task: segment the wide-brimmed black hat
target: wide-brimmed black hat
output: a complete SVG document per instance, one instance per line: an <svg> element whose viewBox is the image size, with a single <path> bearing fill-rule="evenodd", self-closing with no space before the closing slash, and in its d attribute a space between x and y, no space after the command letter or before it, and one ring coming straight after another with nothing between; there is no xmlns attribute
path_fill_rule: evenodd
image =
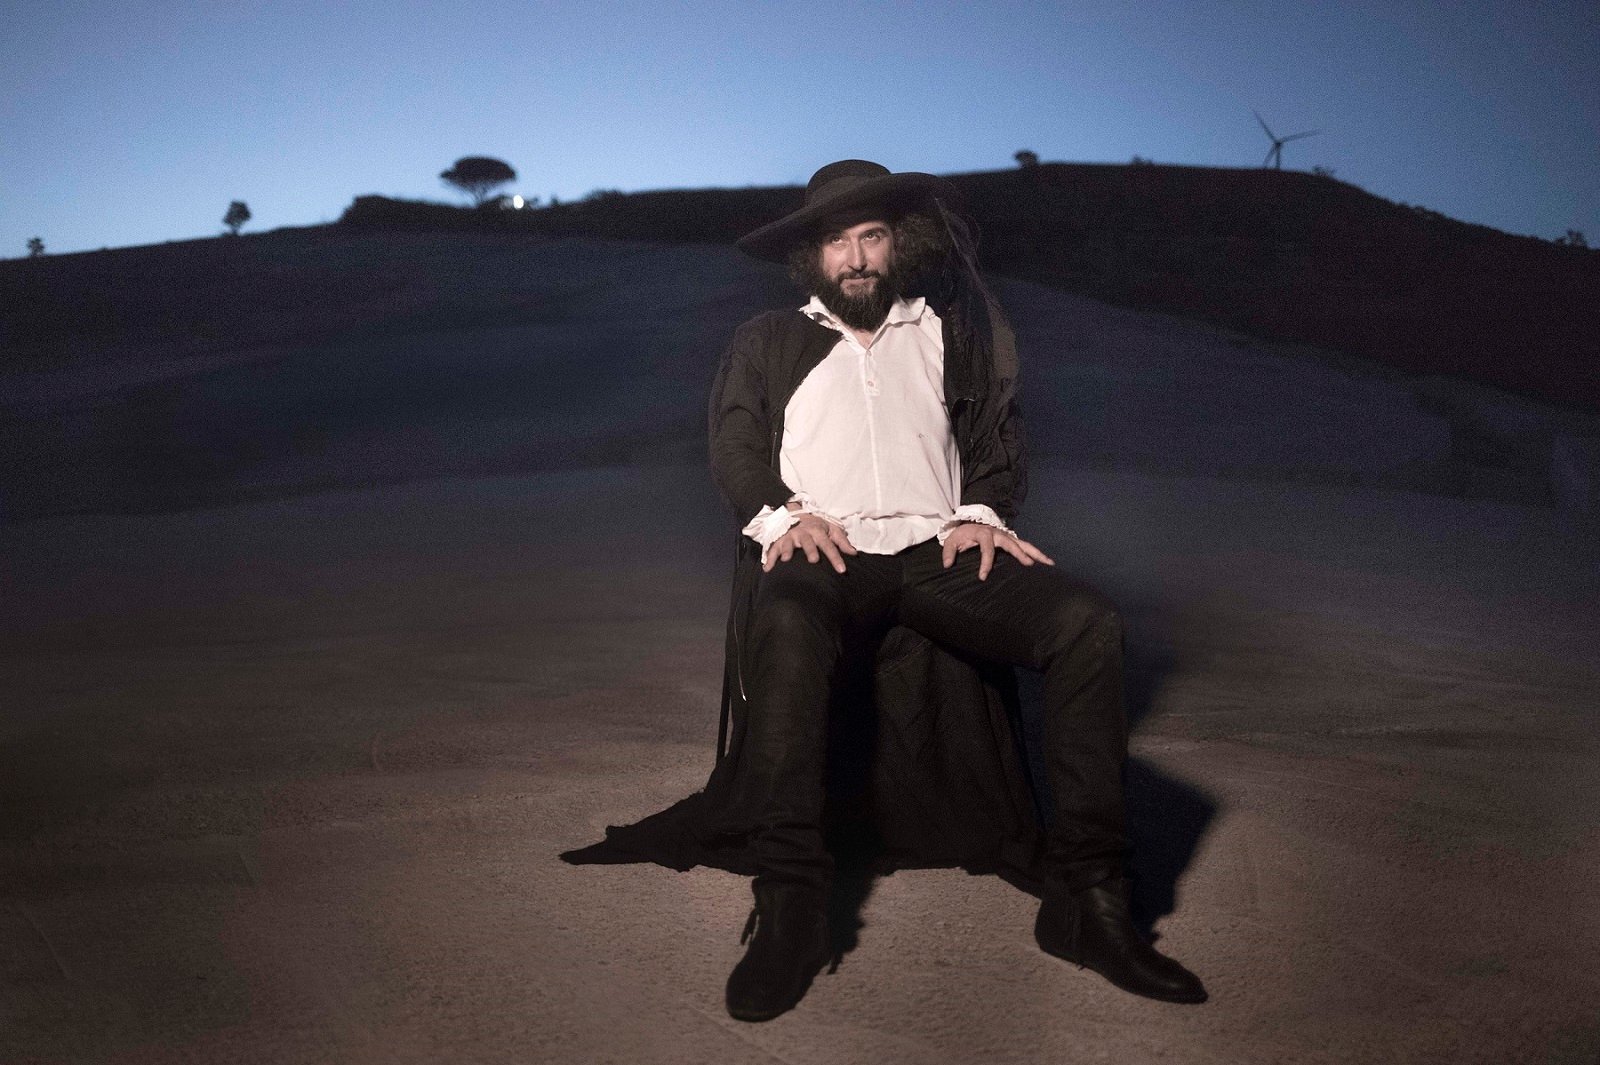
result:
<svg viewBox="0 0 1600 1065"><path fill-rule="evenodd" d="M930 174L915 172L891 173L885 166L865 160L849 159L830 163L817 171L807 184L804 203L801 208L740 238L735 245L750 255L769 261L782 261L798 239L818 229L823 222L856 209L879 205L895 211L908 209L936 194L948 203L955 199L955 190L947 181Z"/></svg>

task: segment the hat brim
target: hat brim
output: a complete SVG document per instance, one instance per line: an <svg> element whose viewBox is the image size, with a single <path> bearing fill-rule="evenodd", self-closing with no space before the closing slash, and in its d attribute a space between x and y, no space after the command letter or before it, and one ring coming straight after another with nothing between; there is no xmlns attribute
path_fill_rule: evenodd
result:
<svg viewBox="0 0 1600 1065"><path fill-rule="evenodd" d="M838 194L805 206L738 239L735 245L745 253L766 261L783 262L798 239L820 229L827 220L842 213L855 211L867 205L879 204L897 213L917 206L932 196L939 196L952 208L957 197L955 188L947 181L934 175L917 172L902 172L868 179Z"/></svg>

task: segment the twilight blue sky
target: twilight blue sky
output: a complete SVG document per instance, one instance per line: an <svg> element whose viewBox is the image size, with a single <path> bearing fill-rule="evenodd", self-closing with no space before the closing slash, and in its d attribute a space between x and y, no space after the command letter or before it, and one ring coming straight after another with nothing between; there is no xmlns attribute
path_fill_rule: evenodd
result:
<svg viewBox="0 0 1600 1065"><path fill-rule="evenodd" d="M0 257L20 256L34 234L54 253L216 234L229 200L246 199L255 215L246 232L333 220L357 193L453 200L436 175L460 155L488 154L513 164L523 196L577 198L592 190L797 183L831 159L864 155L896 168L952 172L1008 167L1021 147L1054 161L1126 162L1135 154L1163 163L1258 166L1268 146L1250 111L1257 108L1280 133L1319 128L1325 132L1284 149L1289 168L1323 167L1372 192L1513 232L1553 237L1575 227L1600 244L1600 2L1336 0L1086 0L1080 3L648 2L281 0L0 0Z"/></svg>

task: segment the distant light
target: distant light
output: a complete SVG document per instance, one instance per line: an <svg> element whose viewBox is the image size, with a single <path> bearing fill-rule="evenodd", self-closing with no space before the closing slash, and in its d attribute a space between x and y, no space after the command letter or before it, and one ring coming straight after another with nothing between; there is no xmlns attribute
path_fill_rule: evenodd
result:
<svg viewBox="0 0 1600 1065"><path fill-rule="evenodd" d="M520 195L514 195L512 198L512 205L514 209L522 209L525 205L524 198Z"/></svg>

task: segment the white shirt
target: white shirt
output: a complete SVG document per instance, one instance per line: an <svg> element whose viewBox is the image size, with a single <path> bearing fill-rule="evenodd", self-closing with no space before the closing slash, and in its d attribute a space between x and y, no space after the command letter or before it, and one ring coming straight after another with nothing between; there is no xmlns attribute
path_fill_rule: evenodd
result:
<svg viewBox="0 0 1600 1065"><path fill-rule="evenodd" d="M800 311L841 333L838 343L804 379L786 405L779 459L780 475L802 505L801 512L816 513L840 526L858 552L892 554L937 536L941 541L962 520L1006 528L987 505L960 506L961 461L944 402L942 321L923 299L897 299L866 346L814 296ZM743 530L766 549L798 520L789 509L764 507Z"/></svg>

